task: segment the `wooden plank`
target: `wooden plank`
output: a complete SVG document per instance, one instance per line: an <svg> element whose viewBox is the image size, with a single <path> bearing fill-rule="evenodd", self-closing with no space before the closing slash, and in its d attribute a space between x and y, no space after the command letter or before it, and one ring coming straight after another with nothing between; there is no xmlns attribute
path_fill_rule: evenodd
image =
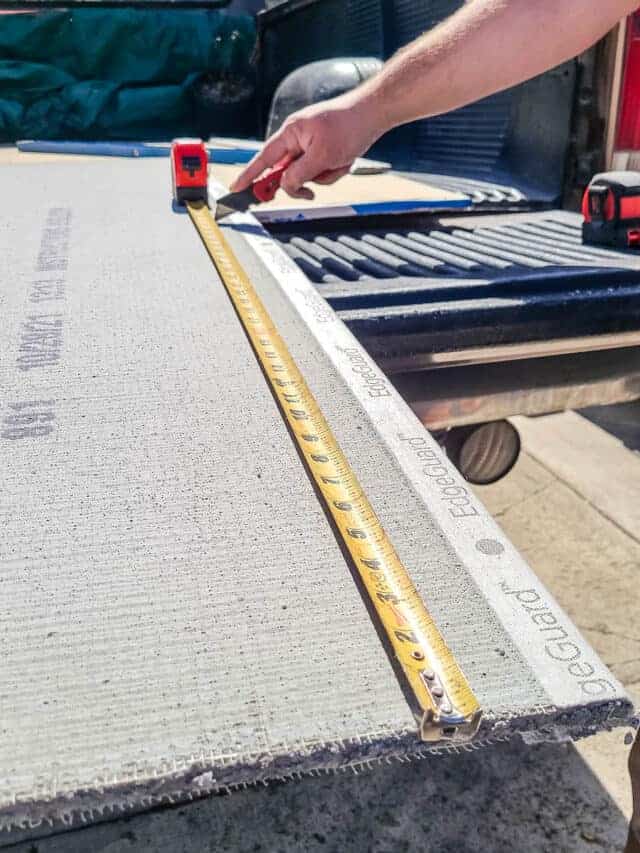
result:
<svg viewBox="0 0 640 853"><path fill-rule="evenodd" d="M605 135L606 141L605 158L606 168L613 168L613 159L617 126L626 40L626 19L623 19L609 36L608 43L609 55L608 72L606 76L606 86L609 103L606 118L606 130Z"/></svg>
<svg viewBox="0 0 640 853"><path fill-rule="evenodd" d="M309 184L315 195L314 200L292 199L281 190L272 202L261 205L254 211L262 221L284 221L321 218L332 216L355 215L359 212L400 212L405 205L412 210L466 206L468 199L464 194L452 192L390 173L372 175L347 175L333 185ZM241 171L241 167L212 164L212 175L228 187ZM365 208L384 204L386 209L377 211Z"/></svg>

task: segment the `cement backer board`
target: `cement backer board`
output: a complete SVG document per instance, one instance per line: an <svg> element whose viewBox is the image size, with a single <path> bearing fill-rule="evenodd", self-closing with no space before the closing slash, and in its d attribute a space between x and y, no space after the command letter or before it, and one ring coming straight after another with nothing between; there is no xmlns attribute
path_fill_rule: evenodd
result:
<svg viewBox="0 0 640 853"><path fill-rule="evenodd" d="M331 185L309 184L315 195L314 200L293 199L280 190L272 201L253 208L256 213L267 220L284 221L296 220L302 215L310 218L340 215L355 215L354 206L394 202L419 202L428 208L457 207L465 206L469 198L461 193L447 190L395 174L379 174L350 174ZM110 160L114 158L89 155L68 155L57 153L22 152L11 146L0 146L0 164L23 165L62 162L71 160L75 163ZM210 174L227 188L243 170L244 166L213 163L209 166Z"/></svg>
<svg viewBox="0 0 640 853"><path fill-rule="evenodd" d="M62 820L88 820L249 782L419 751L414 721L339 549L219 281L187 216L171 212L166 162L103 162L2 168L0 308L2 312L0 445L2 449L0 615L3 670L0 698L0 823L5 841L63 826ZM381 439L379 428L240 232L228 234L316 395L384 525L472 683L486 713L480 744L519 730L544 735L581 734L623 720L630 710L623 691L585 643L575 649L607 687L593 699L579 687L558 689L530 664L522 639L511 636L393 453ZM548 660L565 682L567 662ZM523 581L514 568L513 590Z"/></svg>

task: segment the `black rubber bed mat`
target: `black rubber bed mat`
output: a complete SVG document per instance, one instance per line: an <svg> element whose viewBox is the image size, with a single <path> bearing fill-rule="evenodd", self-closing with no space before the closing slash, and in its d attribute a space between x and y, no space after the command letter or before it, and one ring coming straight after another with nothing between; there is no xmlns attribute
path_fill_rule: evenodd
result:
<svg viewBox="0 0 640 853"><path fill-rule="evenodd" d="M405 172L399 171L399 174L410 179L419 181L453 192L461 192L469 196L475 208L484 208L493 210L518 209L529 209L541 206L545 200L541 202L540 194L536 189L525 186L514 186L512 176L499 176L493 175L489 178L482 178L438 172Z"/></svg>
<svg viewBox="0 0 640 853"><path fill-rule="evenodd" d="M426 219L410 224L406 220L363 228L361 223L342 224L331 232L331 225L281 229L275 232L283 247L372 354L382 357L412 353L424 353L634 331L640 329L640 254L582 246L579 215L558 211L485 216L465 215Z"/></svg>

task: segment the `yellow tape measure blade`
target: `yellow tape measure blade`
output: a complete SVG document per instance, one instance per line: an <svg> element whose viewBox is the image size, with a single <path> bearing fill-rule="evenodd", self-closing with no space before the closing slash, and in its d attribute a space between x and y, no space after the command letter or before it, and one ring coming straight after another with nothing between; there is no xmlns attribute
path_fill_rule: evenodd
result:
<svg viewBox="0 0 640 853"><path fill-rule="evenodd" d="M256 291L208 209L202 202L187 202L189 214L219 274L311 474L335 523L419 707L418 719L420 735L425 740L467 740L477 732L481 714L480 706L465 677L421 599L333 434L313 395Z"/></svg>

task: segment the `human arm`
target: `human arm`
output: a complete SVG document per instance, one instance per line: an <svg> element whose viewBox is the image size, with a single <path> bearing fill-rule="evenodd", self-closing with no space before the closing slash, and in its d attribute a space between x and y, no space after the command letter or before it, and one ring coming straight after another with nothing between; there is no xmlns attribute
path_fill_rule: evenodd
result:
<svg viewBox="0 0 640 853"><path fill-rule="evenodd" d="M582 52L612 28L618 20L636 8L638 0L471 0L454 15L401 50L387 62L379 73L356 89L336 98L309 106L290 116L233 184L233 191L245 189L258 175L288 154L296 159L283 175L281 186L293 197L312 197L312 192L302 184L322 174L322 183L331 183L346 173L356 157L360 156L382 135L393 127L417 119L444 113L528 79Z"/></svg>

